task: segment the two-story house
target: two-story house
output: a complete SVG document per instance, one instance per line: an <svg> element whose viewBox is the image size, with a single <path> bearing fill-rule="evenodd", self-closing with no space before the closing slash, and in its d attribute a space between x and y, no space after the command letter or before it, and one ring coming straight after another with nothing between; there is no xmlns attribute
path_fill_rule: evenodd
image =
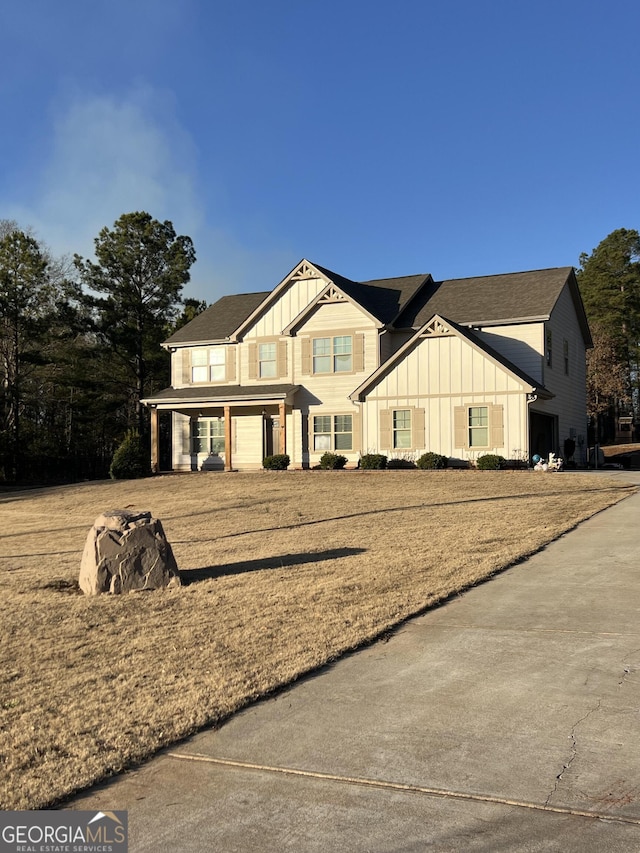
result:
<svg viewBox="0 0 640 853"><path fill-rule="evenodd" d="M225 296L164 342L171 353L171 387L144 401L152 411L152 464L158 471L158 414L164 410L172 413L172 469L259 469L266 454L288 453L293 468L314 467L326 450L342 453L354 467L362 453L379 452L391 456L415 456L428 450L459 459L474 459L488 451L508 457L559 452L565 439L586 435L585 350L593 344L572 267L437 282L428 274L362 282L353 281L303 259L272 291Z"/></svg>

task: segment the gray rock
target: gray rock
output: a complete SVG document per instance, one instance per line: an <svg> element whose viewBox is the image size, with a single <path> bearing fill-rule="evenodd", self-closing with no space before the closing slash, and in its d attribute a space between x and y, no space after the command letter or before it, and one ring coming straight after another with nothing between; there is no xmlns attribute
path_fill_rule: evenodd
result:
<svg viewBox="0 0 640 853"><path fill-rule="evenodd" d="M166 587L180 586L179 570L171 547L167 540L160 520L152 518L151 512L123 510L107 510L97 518L87 537L80 568L79 585L85 594L92 595L103 593L117 594L134 590L150 590Z"/></svg>

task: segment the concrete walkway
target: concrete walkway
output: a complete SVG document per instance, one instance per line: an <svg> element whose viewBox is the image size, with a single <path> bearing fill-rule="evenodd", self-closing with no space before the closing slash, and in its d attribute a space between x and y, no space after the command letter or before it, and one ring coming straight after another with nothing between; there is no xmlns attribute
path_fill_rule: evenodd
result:
<svg viewBox="0 0 640 853"><path fill-rule="evenodd" d="M536 851L639 853L640 844L640 493L594 517L532 558L430 613L405 624L394 636L346 658L273 698L247 709L217 731L205 731L143 766L66 804L66 809L128 809L131 853L211 853L382 851L386 853ZM630 483L640 481L639 474L615 474Z"/></svg>

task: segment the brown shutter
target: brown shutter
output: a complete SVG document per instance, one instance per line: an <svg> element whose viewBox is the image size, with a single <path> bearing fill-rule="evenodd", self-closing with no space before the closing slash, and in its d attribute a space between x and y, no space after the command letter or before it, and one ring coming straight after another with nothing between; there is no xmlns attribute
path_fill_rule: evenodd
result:
<svg viewBox="0 0 640 853"><path fill-rule="evenodd" d="M181 350L182 366L182 380L183 384L191 384L192 380L191 367L191 354L190 349L184 348Z"/></svg>
<svg viewBox="0 0 640 853"><path fill-rule="evenodd" d="M353 337L353 356L354 372L362 372L364 369L364 341L365 339L364 334L356 333Z"/></svg>
<svg viewBox="0 0 640 853"><path fill-rule="evenodd" d="M490 446L493 448L500 448L504 447L504 409L503 405L493 405L489 407L490 421Z"/></svg>
<svg viewBox="0 0 640 853"><path fill-rule="evenodd" d="M300 338L301 352L301 373L308 376L311 372L311 340L307 337Z"/></svg>
<svg viewBox="0 0 640 853"><path fill-rule="evenodd" d="M249 362L248 367L248 379L257 379L258 375L258 346L254 343L248 344L248 358Z"/></svg>
<svg viewBox="0 0 640 853"><path fill-rule="evenodd" d="M192 421L190 417L189 419L184 420L183 424L182 433L182 452L186 454L191 454L191 425Z"/></svg>
<svg viewBox="0 0 640 853"><path fill-rule="evenodd" d="M228 346L226 349L226 382L236 382L237 353L237 348L234 346Z"/></svg>
<svg viewBox="0 0 640 853"><path fill-rule="evenodd" d="M277 377L282 378L287 376L287 340L282 340L277 343Z"/></svg>
<svg viewBox="0 0 640 853"><path fill-rule="evenodd" d="M352 431L353 437L352 450L359 452L361 449L361 412L360 409L352 414Z"/></svg>
<svg viewBox="0 0 640 853"><path fill-rule="evenodd" d="M456 406L454 409L454 447L464 449L468 448L468 410L466 406Z"/></svg>
<svg viewBox="0 0 640 853"><path fill-rule="evenodd" d="M413 449L421 449L426 448L425 439L425 410L422 408L415 408L412 413L413 422L412 427L412 445Z"/></svg>
<svg viewBox="0 0 640 853"><path fill-rule="evenodd" d="M392 445L391 436L391 409L384 409L379 412L379 436L380 450L390 450Z"/></svg>

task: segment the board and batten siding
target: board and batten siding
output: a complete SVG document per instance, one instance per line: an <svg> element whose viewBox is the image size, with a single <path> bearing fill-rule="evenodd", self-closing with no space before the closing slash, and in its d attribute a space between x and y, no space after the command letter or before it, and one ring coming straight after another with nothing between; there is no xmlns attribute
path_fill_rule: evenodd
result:
<svg viewBox="0 0 640 853"><path fill-rule="evenodd" d="M281 335L283 330L309 305L327 285L327 281L323 277L291 281L289 286L282 290L275 301L269 307L244 334L244 339L263 338L268 338Z"/></svg>
<svg viewBox="0 0 640 853"><path fill-rule="evenodd" d="M403 408L418 408L424 410L424 448L414 448L415 454L430 451L461 458L476 458L480 452L455 448L454 415L456 406L490 405L503 407L504 432L502 445L483 452L496 452L509 457L517 451L525 452L528 444L528 430L526 400L526 390L523 383L462 338L455 336L433 336L423 337L403 360L382 377L368 394L363 409L363 452L384 452L387 448L380 447L380 413L384 410Z"/></svg>

